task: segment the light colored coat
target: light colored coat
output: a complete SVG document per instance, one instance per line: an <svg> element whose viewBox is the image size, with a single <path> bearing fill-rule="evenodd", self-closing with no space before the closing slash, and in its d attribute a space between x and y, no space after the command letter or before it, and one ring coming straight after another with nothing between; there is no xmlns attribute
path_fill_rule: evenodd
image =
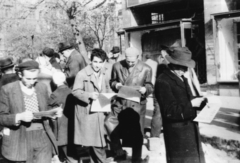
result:
<svg viewBox="0 0 240 163"><path fill-rule="evenodd" d="M92 100L90 99L91 93L96 92L103 93L110 92L111 90L109 85L109 81L107 77L107 69L105 66L102 71L101 69L102 76L103 74L101 88L98 87L98 81L95 76L94 74L94 70L92 69L91 65L89 65L86 67L78 73L75 80L73 89L72 93L77 99L75 109L75 124L74 143L78 145L89 146L102 147L106 146L105 138L104 137L105 133L104 122L105 117L104 113L92 112L91 113L91 108Z"/></svg>

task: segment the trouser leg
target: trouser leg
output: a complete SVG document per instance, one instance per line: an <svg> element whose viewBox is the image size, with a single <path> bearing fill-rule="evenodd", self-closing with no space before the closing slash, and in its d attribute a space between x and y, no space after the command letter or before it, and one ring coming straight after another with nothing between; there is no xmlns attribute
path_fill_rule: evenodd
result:
<svg viewBox="0 0 240 163"><path fill-rule="evenodd" d="M146 110L146 103L145 105L141 105L140 112L140 124L142 135L144 135L145 120Z"/></svg>
<svg viewBox="0 0 240 163"><path fill-rule="evenodd" d="M154 108L151 124L151 137L159 137L161 133L162 123L162 118L159 105L155 97L154 99L153 97Z"/></svg>
<svg viewBox="0 0 240 163"><path fill-rule="evenodd" d="M113 108L113 110L107 117L105 123L106 129L110 139L111 143L110 142L111 149L115 152L122 149L121 143L120 140L120 132L118 116L121 111L117 108Z"/></svg>
<svg viewBox="0 0 240 163"><path fill-rule="evenodd" d="M51 163L52 157L52 145L45 131L46 130L37 130L35 131L27 131L28 143L28 155L27 162L25 163Z"/></svg>
<svg viewBox="0 0 240 163"><path fill-rule="evenodd" d="M90 147L89 151L91 163L105 163L106 161L106 153L105 148L99 147Z"/></svg>
<svg viewBox="0 0 240 163"><path fill-rule="evenodd" d="M78 163L78 159L76 155L76 147L75 149L74 145L66 145L58 147L61 149L63 156L62 156L67 162L68 163Z"/></svg>

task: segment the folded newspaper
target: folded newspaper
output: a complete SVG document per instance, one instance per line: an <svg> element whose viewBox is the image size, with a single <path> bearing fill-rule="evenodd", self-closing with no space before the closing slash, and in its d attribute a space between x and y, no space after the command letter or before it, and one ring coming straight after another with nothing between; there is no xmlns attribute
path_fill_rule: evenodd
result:
<svg viewBox="0 0 240 163"><path fill-rule="evenodd" d="M129 100L140 103L141 94L138 90L141 88L139 86L133 87L135 86L122 86L119 91L117 95L119 97Z"/></svg>
<svg viewBox="0 0 240 163"><path fill-rule="evenodd" d="M220 99L216 96L209 96L208 98L207 96L208 102L206 105L197 116L194 120L195 121L205 123L211 123L213 119L214 119L220 108L222 104L221 103Z"/></svg>
<svg viewBox="0 0 240 163"><path fill-rule="evenodd" d="M100 93L98 99L93 101L92 104L91 108L91 112L110 112L111 110L111 101L112 97L116 95L116 93Z"/></svg>
<svg viewBox="0 0 240 163"><path fill-rule="evenodd" d="M56 109L52 109L47 111L42 111L33 113L34 117L36 118L40 118L44 117L53 118L59 110L59 108L54 108Z"/></svg>

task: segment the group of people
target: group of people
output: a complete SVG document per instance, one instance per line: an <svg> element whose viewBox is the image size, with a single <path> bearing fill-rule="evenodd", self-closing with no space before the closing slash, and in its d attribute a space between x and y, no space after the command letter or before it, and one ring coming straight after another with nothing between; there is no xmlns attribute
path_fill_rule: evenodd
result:
<svg viewBox="0 0 240 163"><path fill-rule="evenodd" d="M60 43L58 53L47 47L43 49L42 55L33 60L27 59L15 65L11 58L0 59L0 68L3 75L0 80L0 123L3 135L1 148L3 157L10 163L50 163L53 157L57 161L59 157L62 162L74 163L78 162L83 152L87 150L92 163L104 163L127 159L127 154L122 147L127 146L132 147L132 163L143 163L148 162L149 158L141 158L144 135L145 116L147 107L147 98L152 94L154 101L154 110L151 137L159 137L163 123L163 126L168 163L205 163L200 141L198 126L193 120L196 116L196 110L201 109L206 101L201 95L193 73L188 73L188 78L184 77L185 73L191 71L195 64L187 47L167 47L157 54L148 56L146 63L140 60L140 51L134 47L130 47L125 50L125 55L121 54L119 47L113 47L109 56L104 50L96 48L91 51L89 66L83 56L72 46L66 43ZM140 102L134 101L116 96L111 101L111 112L92 112L92 103L100 97L102 93L118 93L124 86L133 88L140 96ZM38 80L40 72L51 76L51 81L56 86L50 94L47 85ZM50 116L44 116L40 112L54 109L54 114ZM60 63L61 58L65 58L65 64Z"/></svg>

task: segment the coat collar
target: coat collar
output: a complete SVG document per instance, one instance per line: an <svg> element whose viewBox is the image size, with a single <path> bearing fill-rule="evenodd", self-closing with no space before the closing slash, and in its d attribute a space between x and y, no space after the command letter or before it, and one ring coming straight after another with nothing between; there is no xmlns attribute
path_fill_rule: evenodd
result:
<svg viewBox="0 0 240 163"><path fill-rule="evenodd" d="M18 103L17 106L18 106L20 111L23 112L25 111L24 100L23 96L24 97L23 93L21 89L20 82L20 80L15 83L17 84L15 84L13 89L17 91L12 92L14 93L14 97L17 99L20 99L16 101L18 102L16 103ZM42 94L42 89L38 86L37 82L35 86L35 91L37 95L37 98L39 106L39 111L47 110L46 109L44 105L45 103L43 98L44 94Z"/></svg>
<svg viewBox="0 0 240 163"><path fill-rule="evenodd" d="M171 73L170 69L166 69L163 73L170 77L170 78L176 82L176 84L184 89L186 89L185 86L184 82L177 76L172 72Z"/></svg>
<svg viewBox="0 0 240 163"><path fill-rule="evenodd" d="M141 72L143 68L144 67L140 64L142 63L138 60L131 73L129 75L128 70L128 65L126 61L126 59L122 61L121 60L121 64L123 68L121 70L124 77L127 78L128 76L132 76L133 77L138 75L140 71Z"/></svg>
<svg viewBox="0 0 240 163"><path fill-rule="evenodd" d="M89 64L85 69L85 71L87 75L88 77L89 75L90 80L93 84L96 89L100 92L101 90L98 85L98 80L97 82L96 78L94 74L94 71L91 64ZM107 67L105 66L104 65L100 71L101 75L103 75L102 80L102 82L104 82L105 75L107 70ZM103 85L103 83L101 84Z"/></svg>

